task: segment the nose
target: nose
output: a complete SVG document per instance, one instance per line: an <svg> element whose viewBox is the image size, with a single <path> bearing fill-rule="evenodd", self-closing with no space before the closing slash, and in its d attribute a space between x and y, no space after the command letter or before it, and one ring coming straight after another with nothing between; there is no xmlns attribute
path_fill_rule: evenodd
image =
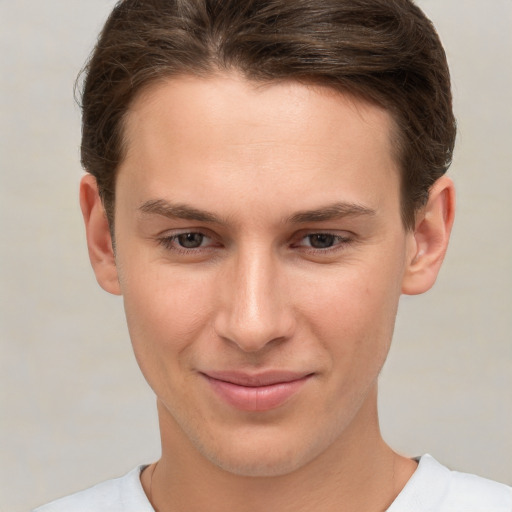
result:
<svg viewBox="0 0 512 512"><path fill-rule="evenodd" d="M258 352L267 346L291 338L295 328L295 319L293 313L290 294L288 293L287 278L280 265L278 256L274 255L269 251L248 250L234 257L234 261L228 262L221 278L222 282L219 286L219 306L215 318L215 330L218 336L236 345L244 352Z"/></svg>

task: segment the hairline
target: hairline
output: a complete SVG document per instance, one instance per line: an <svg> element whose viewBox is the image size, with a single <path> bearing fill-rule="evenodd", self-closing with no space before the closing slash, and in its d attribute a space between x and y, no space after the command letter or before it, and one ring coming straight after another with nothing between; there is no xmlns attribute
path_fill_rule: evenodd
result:
<svg viewBox="0 0 512 512"><path fill-rule="evenodd" d="M127 128L127 120L135 103L152 94L154 90L178 78L187 77L207 80L215 77L226 76L232 73L238 74L245 80L255 85L268 86L281 83L297 83L313 88L318 87L325 91L344 96L352 101L356 101L375 106L385 111L389 118L389 145L392 159L396 165L399 179L400 214L402 223L405 230L412 230L416 213L424 204L418 204L412 212L407 211L406 204L405 179L402 159L403 145L403 138L396 113L390 108L383 105L373 98L348 87L336 87L329 83L319 75L315 76L272 78L259 77L251 76L240 68L235 66L227 66L221 67L213 63L209 69L186 69L173 73L163 74L141 85L131 99L121 117L119 123L120 138L119 157L114 173L112 197L112 204L108 204L102 199L111 233L113 238L115 231L115 213L117 174L128 153L130 141L126 138Z"/></svg>

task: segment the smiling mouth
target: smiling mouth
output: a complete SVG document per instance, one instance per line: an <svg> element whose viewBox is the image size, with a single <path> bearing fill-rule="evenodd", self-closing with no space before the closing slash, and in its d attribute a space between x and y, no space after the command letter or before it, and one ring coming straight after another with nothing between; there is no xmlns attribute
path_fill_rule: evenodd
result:
<svg viewBox="0 0 512 512"><path fill-rule="evenodd" d="M217 396L225 402L239 410L251 412L261 412L274 409L283 405L290 399L295 396L313 375L312 373L300 373L284 371L271 371L253 375L237 372L214 372L202 373Z"/></svg>

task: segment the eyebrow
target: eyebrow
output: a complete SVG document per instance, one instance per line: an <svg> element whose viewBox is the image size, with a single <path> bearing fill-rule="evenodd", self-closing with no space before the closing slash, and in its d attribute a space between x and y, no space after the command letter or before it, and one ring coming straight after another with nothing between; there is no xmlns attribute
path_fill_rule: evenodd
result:
<svg viewBox="0 0 512 512"><path fill-rule="evenodd" d="M340 202L316 209L301 211L297 212L287 219L288 222L296 224L311 222L319 222L335 220L347 217L366 216L372 216L376 215L376 210L373 209L360 204L347 202Z"/></svg>
<svg viewBox="0 0 512 512"><path fill-rule="evenodd" d="M373 209L360 204L348 202L338 202L316 209L306 210L297 212L285 219L284 223L298 224L312 222L321 222L339 219L347 217L366 216L374 216L377 212ZM184 204L175 204L162 199L148 200L142 204L139 209L143 214L153 214L162 216L173 219L179 218L180 219L220 224L226 224L225 220L209 212Z"/></svg>
<svg viewBox="0 0 512 512"><path fill-rule="evenodd" d="M142 204L139 209L142 213L159 215L170 218L177 218L196 221L222 224L223 223L222 219L211 213L183 204L174 204L161 199L149 200Z"/></svg>

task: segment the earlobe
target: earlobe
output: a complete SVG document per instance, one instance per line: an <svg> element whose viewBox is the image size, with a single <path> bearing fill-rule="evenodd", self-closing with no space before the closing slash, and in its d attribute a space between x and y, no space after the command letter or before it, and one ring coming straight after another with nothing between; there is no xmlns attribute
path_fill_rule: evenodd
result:
<svg viewBox="0 0 512 512"><path fill-rule="evenodd" d="M402 293L411 295L424 293L432 287L435 282L447 249L454 218L455 202L455 194L453 182L450 178L443 176L436 181L430 190L428 202L417 214L416 224L414 230L410 235L410 245L407 264L402 284Z"/></svg>
<svg viewBox="0 0 512 512"><path fill-rule="evenodd" d="M102 288L110 293L118 295L121 294L111 235L106 215L99 193L96 180L91 174L86 174L82 179L80 185L80 204L85 225L89 257L98 282Z"/></svg>

